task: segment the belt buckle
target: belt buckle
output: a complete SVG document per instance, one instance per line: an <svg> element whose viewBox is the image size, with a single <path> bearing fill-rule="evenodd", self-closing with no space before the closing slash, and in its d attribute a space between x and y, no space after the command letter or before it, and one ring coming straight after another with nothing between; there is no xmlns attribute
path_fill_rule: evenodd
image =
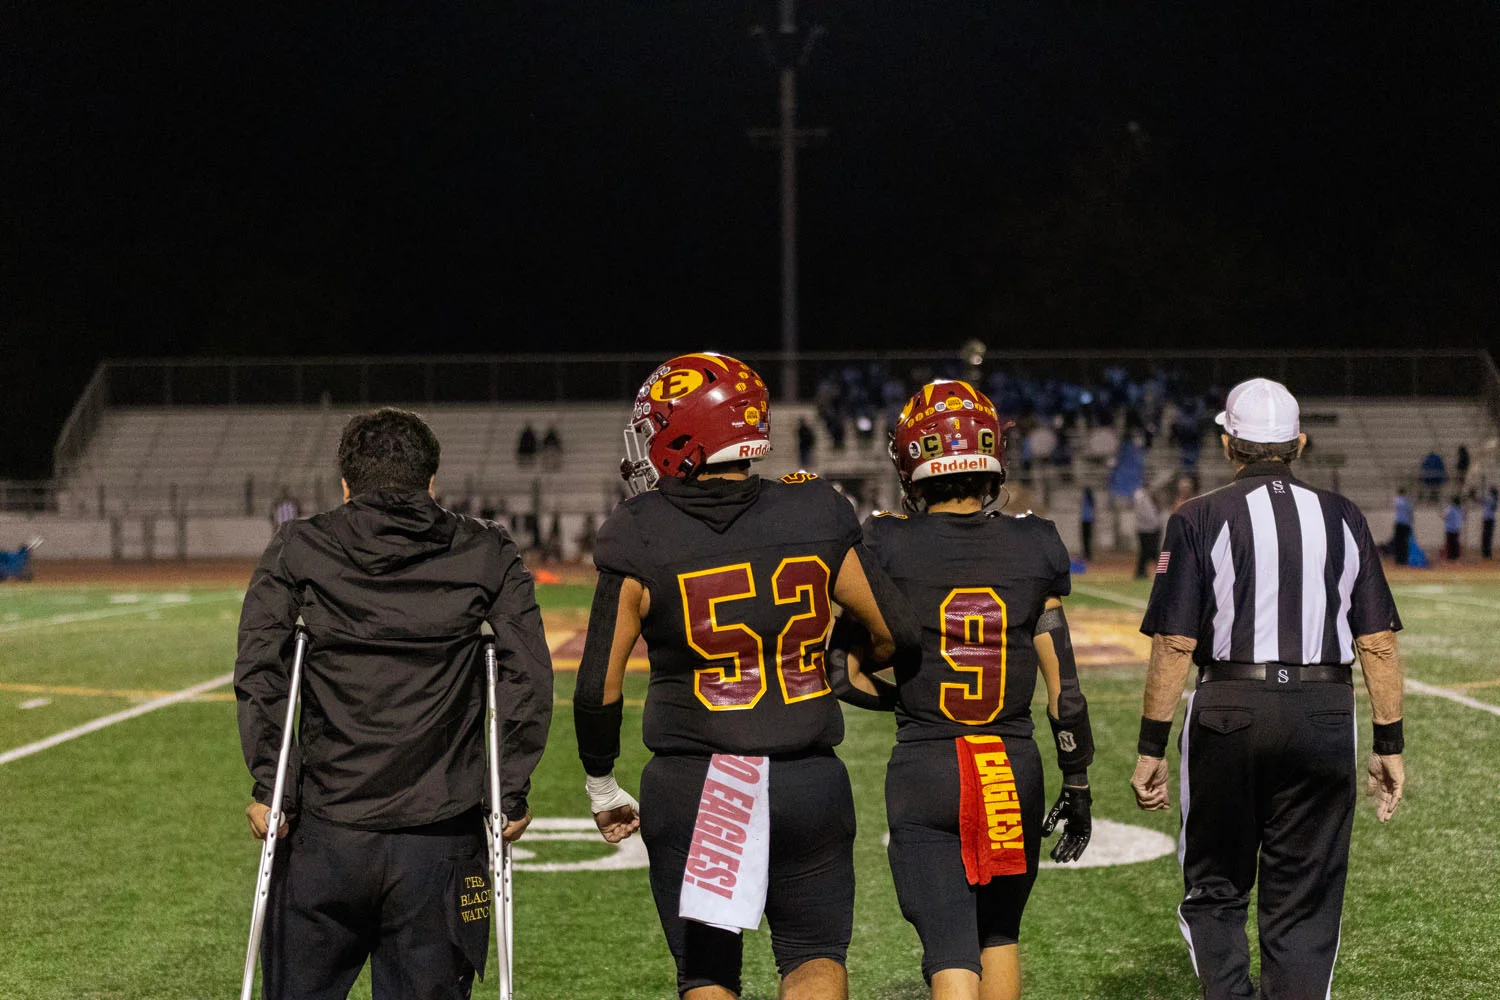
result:
<svg viewBox="0 0 1500 1000"><path fill-rule="evenodd" d="M1291 691L1300 691L1302 686L1302 671L1300 667L1284 664L1265 664L1265 684L1267 688L1280 692Z"/></svg>

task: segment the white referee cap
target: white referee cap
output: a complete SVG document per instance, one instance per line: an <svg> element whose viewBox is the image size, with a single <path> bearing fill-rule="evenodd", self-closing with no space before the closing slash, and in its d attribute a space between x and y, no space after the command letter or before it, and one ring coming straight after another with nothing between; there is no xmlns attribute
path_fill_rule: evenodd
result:
<svg viewBox="0 0 1500 1000"><path fill-rule="evenodd" d="M1300 409L1296 400L1285 386L1269 379L1253 378L1237 385L1229 392L1225 410L1216 416L1215 420L1232 438L1255 443L1281 443L1296 440L1300 433Z"/></svg>

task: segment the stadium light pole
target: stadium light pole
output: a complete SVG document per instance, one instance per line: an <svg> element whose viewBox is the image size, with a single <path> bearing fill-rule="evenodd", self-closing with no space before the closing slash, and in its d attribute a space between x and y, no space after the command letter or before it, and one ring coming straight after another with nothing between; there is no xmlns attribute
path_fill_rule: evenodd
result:
<svg viewBox="0 0 1500 1000"><path fill-rule="evenodd" d="M783 393L787 401L795 402L798 397L798 363L799 341L797 209L797 148L812 138L825 138L826 129L798 129L796 123L796 71L806 64L816 39L824 30L818 26L812 27L800 48L796 44L795 0L779 0L779 17L774 43L764 28L756 26L751 32L766 44L768 58L778 75L779 124L776 129L751 129L751 139L770 141L780 148L781 315L783 365L782 372Z"/></svg>

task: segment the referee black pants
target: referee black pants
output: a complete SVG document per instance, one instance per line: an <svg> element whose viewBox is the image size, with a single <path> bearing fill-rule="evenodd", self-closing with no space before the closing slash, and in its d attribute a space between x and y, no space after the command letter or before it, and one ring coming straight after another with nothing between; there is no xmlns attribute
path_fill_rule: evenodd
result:
<svg viewBox="0 0 1500 1000"><path fill-rule="evenodd" d="M378 1000L458 1000L469 997L476 969L483 970L490 934L490 880L481 814L477 808L453 819L421 827L382 831L360 831L305 816L299 818L287 842L279 845L262 953L263 995L267 1000L344 1000L367 959L371 964L372 995Z"/></svg>
<svg viewBox="0 0 1500 1000"><path fill-rule="evenodd" d="M1321 1000L1328 995L1337 952L1356 784L1353 688L1340 683L1307 683L1294 690L1274 690L1262 682L1226 681L1200 684L1189 703L1188 718L1180 737L1182 826L1179 849L1186 889L1178 916L1206 1000L1256 997L1250 978L1246 921L1249 896L1259 874L1258 922L1260 935L1262 1000Z"/></svg>

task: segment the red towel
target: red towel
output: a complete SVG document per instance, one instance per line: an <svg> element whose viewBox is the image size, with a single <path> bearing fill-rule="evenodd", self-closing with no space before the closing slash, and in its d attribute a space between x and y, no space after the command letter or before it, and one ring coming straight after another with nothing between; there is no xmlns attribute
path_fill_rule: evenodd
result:
<svg viewBox="0 0 1500 1000"><path fill-rule="evenodd" d="M1001 737L989 735L960 737L955 740L961 785L959 824L962 854L967 880L974 885L986 885L994 876L1024 874L1027 870L1025 846L1015 777Z"/></svg>

